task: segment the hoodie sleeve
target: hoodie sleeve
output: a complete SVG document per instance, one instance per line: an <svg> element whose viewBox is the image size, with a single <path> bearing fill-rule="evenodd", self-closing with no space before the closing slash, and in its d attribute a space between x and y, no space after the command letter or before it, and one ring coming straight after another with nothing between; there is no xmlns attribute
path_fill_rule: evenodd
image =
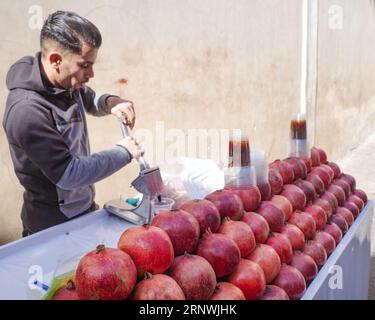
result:
<svg viewBox="0 0 375 320"><path fill-rule="evenodd" d="M81 95L84 107L87 113L88 113L94 116L102 116L107 115L110 113L106 105L106 100L107 98L113 96L117 96L115 95L109 94L105 94L97 93L92 89L88 86L85 86L84 90L81 90Z"/></svg>
<svg viewBox="0 0 375 320"><path fill-rule="evenodd" d="M23 149L28 159L24 159L24 161L29 161L41 170L44 175L53 183L63 189L72 189L92 184L112 174L124 166L131 161L131 155L126 149L119 146L88 156L77 157L71 154L68 146L61 135L56 128L53 123L52 115L47 110L32 104L20 103L14 106L8 117L6 127L8 134L11 138L9 142L14 144Z"/></svg>

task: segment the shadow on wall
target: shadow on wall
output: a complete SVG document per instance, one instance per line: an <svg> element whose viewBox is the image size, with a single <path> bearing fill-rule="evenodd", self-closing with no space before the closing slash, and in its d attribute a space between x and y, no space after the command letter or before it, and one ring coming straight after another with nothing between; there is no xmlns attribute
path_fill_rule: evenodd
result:
<svg viewBox="0 0 375 320"><path fill-rule="evenodd" d="M368 299L371 300L375 300L375 253L372 254L370 261L370 267L369 286L369 290ZM371 2L373 2L372 0Z"/></svg>

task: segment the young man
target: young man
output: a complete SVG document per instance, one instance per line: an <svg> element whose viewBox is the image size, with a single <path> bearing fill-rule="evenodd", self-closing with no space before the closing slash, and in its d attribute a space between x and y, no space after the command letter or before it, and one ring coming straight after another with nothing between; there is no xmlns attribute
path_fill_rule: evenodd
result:
<svg viewBox="0 0 375 320"><path fill-rule="evenodd" d="M6 81L9 91L3 122L16 175L24 188L24 201L21 214L25 236L66 221L96 209L94 183L114 173L139 156L143 154L143 150L138 146L134 139L129 137L121 140L112 148L95 154L90 154L90 150L85 113L97 116L112 114L133 128L135 119L135 114L132 102L124 100L114 95L96 93L85 84L94 76L93 68L101 42L100 32L90 21L72 12L57 11L48 17L43 26L40 37L41 52L32 57L24 57L10 67Z"/></svg>

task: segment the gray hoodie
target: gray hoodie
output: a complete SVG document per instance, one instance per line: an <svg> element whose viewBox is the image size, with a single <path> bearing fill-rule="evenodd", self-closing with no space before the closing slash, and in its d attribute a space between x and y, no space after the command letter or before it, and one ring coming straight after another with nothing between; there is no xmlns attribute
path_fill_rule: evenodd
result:
<svg viewBox="0 0 375 320"><path fill-rule="evenodd" d="M16 175L25 189L23 206L21 216L24 227L30 234L68 220L91 210L94 206L94 198L95 194L94 183L109 176L127 164L131 161L131 154L124 148L119 146L91 155L90 150L85 113L97 116L107 115L105 100L110 95L99 95L87 86L82 90L71 93L64 89L53 87L51 83L41 75L40 66L40 52L34 57L24 57L10 67L7 76L6 83L9 90L3 122Z"/></svg>

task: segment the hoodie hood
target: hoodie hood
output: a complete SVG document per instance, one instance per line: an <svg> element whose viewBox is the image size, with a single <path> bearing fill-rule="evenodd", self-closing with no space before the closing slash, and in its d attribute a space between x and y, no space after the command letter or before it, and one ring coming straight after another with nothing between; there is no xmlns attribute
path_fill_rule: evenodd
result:
<svg viewBox="0 0 375 320"><path fill-rule="evenodd" d="M6 85L9 90L20 89L35 91L44 95L57 95L69 92L66 89L53 87L53 85L46 79L42 75L40 68L40 60L41 54L39 51L34 57L30 56L23 57L11 66L7 74L6 81Z"/></svg>

